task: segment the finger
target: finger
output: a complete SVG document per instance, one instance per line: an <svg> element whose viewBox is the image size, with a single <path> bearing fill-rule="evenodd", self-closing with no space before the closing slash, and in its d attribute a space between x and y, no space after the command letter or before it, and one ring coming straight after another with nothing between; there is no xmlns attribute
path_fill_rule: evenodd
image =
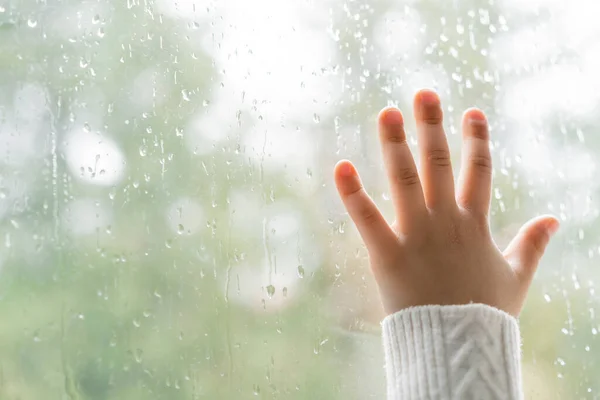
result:
<svg viewBox="0 0 600 400"><path fill-rule="evenodd" d="M397 237L376 206L373 201L366 192L354 167L348 160L341 160L335 167L334 173L336 186L346 209L357 228L371 255L384 254L390 251L392 245L397 244Z"/></svg>
<svg viewBox="0 0 600 400"><path fill-rule="evenodd" d="M379 130L383 156L398 224L398 229L405 234L419 224L425 215L426 210L423 192L415 163L406 139L402 113L396 108L390 107L382 110L379 115Z"/></svg>
<svg viewBox="0 0 600 400"><path fill-rule="evenodd" d="M559 229L559 222L554 216L541 216L531 220L524 225L516 236L510 243L504 253L505 258L510 262L515 272L521 281L529 285L534 275L540 260L552 236Z"/></svg>
<svg viewBox="0 0 600 400"><path fill-rule="evenodd" d="M417 135L420 153L421 177L426 205L431 209L457 206L454 195L454 184L448 145L442 124L443 114L438 95L430 90L421 90L415 95L414 110L417 126Z"/></svg>
<svg viewBox="0 0 600 400"><path fill-rule="evenodd" d="M463 140L462 163L459 180L458 203L464 208L482 216L487 217L490 205L492 177L492 166L490 149L489 144L489 133L487 121L483 112L477 109L471 109L466 111L463 117Z"/></svg>

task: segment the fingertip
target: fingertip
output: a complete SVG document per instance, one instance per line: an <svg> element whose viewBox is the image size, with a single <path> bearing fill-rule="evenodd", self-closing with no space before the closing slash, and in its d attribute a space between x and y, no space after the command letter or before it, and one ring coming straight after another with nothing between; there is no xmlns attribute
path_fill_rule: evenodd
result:
<svg viewBox="0 0 600 400"><path fill-rule="evenodd" d="M464 121L469 124L479 124L483 123L486 124L487 122L487 118L484 112L478 108L474 107L473 107L466 110L463 115L463 121Z"/></svg>
<svg viewBox="0 0 600 400"><path fill-rule="evenodd" d="M464 112L463 117L463 137L468 138L473 138L485 140L489 140L489 132L487 118L484 112L477 108L469 108Z"/></svg>
<svg viewBox="0 0 600 400"><path fill-rule="evenodd" d="M553 236L559 229L560 228L560 224L559 220L555 217L551 215L547 216L546 215L545 227L547 231L549 236Z"/></svg>
<svg viewBox="0 0 600 400"><path fill-rule="evenodd" d="M334 168L334 173L336 177L345 178L351 177L356 175L356 171L352 163L348 160L343 159L337 162Z"/></svg>
<svg viewBox="0 0 600 400"><path fill-rule="evenodd" d="M350 195L355 193L361 190L362 184L354 166L349 160L341 160L336 165L334 169L334 173L336 186L340 195L343 199Z"/></svg>
<svg viewBox="0 0 600 400"><path fill-rule="evenodd" d="M441 101L440 100L439 96L435 90L427 88L419 90L415 95L415 104L430 105L428 106L435 105L439 105Z"/></svg>
<svg viewBox="0 0 600 400"><path fill-rule="evenodd" d="M414 110L415 116L418 121L433 125L437 125L441 123L443 118L443 113L441 107L441 101L439 95L434 91L430 89L422 89L416 93L414 101Z"/></svg>
<svg viewBox="0 0 600 400"><path fill-rule="evenodd" d="M391 107L386 107L380 111L378 118L380 124L385 126L402 125L404 124L403 114L398 108L390 106Z"/></svg>

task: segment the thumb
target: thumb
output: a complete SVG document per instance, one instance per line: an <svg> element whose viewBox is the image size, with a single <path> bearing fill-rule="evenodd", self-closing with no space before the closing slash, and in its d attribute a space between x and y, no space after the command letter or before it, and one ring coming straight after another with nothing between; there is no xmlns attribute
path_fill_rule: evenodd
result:
<svg viewBox="0 0 600 400"><path fill-rule="evenodd" d="M533 219L529 221L523 226L515 237L509 244L504 252L505 258L509 261L518 277L523 281L528 283L532 280L540 260L552 235L559 229L559 221L554 216L545 215Z"/></svg>

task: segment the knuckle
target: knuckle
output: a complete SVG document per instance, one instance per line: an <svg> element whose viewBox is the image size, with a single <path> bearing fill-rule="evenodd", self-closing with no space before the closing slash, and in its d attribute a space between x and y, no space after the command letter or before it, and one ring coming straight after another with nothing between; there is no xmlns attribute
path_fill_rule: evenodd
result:
<svg viewBox="0 0 600 400"><path fill-rule="evenodd" d="M487 126L487 124L482 122L481 123L477 122L479 123L472 123L471 126L472 126L471 133L472 137L476 139L487 140L489 140L489 132Z"/></svg>
<svg viewBox="0 0 600 400"><path fill-rule="evenodd" d="M385 140L392 143L399 144L406 144L407 142L406 136L402 129L398 129L400 130L394 130L391 132L387 132L385 135Z"/></svg>
<svg viewBox="0 0 600 400"><path fill-rule="evenodd" d="M427 114L422 116L422 117L421 121L426 124L429 125L438 125L442 123L443 118L441 114L435 113L428 114L430 113Z"/></svg>
<svg viewBox="0 0 600 400"><path fill-rule="evenodd" d="M419 113L418 118L422 123L429 125L440 125L443 120L443 112L439 104L433 105L425 106L423 110Z"/></svg>
<svg viewBox="0 0 600 400"><path fill-rule="evenodd" d="M450 151L443 149L437 149L429 152L428 156L428 160L435 166L440 167L449 167L451 164Z"/></svg>
<svg viewBox="0 0 600 400"><path fill-rule="evenodd" d="M355 210L352 214L356 216L352 218L356 221L360 220L361 223L366 226L374 225L378 221L379 217L379 212L376 206L370 202L367 194L363 186L359 186L356 190L352 192L347 195L348 199L353 198L352 202L355 206L351 207Z"/></svg>
<svg viewBox="0 0 600 400"><path fill-rule="evenodd" d="M413 186L419 183L419 177L417 171L411 168L404 168L400 169L396 175L395 180L399 183L404 186Z"/></svg>
<svg viewBox="0 0 600 400"><path fill-rule="evenodd" d="M534 234L530 234L528 242L532 251L539 257L543 255L546 245L548 239L547 238L545 233L539 232L535 232Z"/></svg>
<svg viewBox="0 0 600 400"><path fill-rule="evenodd" d="M492 174L492 161L490 155L484 155L478 154L480 155L471 155L469 158L469 162L479 171L486 174Z"/></svg>
<svg viewBox="0 0 600 400"><path fill-rule="evenodd" d="M369 226L373 225L376 223L377 219L377 212L373 209L369 207L365 207L360 210L359 214L362 221L364 225Z"/></svg>
<svg viewBox="0 0 600 400"><path fill-rule="evenodd" d="M355 196L360 193L363 189L363 187L361 186L357 188L350 191L346 193L345 192L345 197L348 198L354 197Z"/></svg>

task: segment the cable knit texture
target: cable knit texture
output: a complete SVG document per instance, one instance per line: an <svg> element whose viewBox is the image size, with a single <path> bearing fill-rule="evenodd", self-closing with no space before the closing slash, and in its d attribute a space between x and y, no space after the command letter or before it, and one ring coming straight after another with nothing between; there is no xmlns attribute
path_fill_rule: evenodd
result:
<svg viewBox="0 0 600 400"><path fill-rule="evenodd" d="M520 360L520 335L517 320L501 310L481 304L450 306L425 306L409 308L386 317L382 323L386 366L388 399L417 400L469 400L473 399L500 400L522 400Z"/></svg>

